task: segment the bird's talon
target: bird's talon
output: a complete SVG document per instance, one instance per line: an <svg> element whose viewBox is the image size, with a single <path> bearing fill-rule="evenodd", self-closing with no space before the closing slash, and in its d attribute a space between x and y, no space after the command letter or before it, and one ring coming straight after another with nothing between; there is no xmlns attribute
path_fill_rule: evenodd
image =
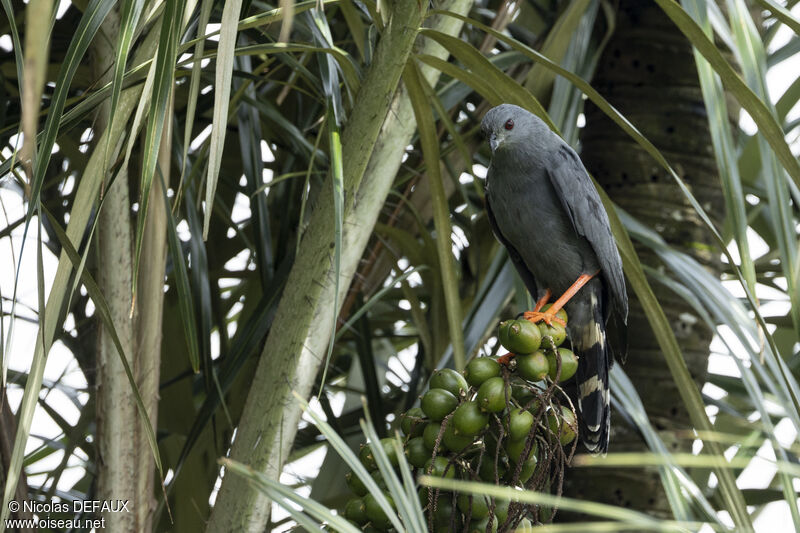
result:
<svg viewBox="0 0 800 533"><path fill-rule="evenodd" d="M530 321L535 324L539 322L544 321L548 326L552 326L552 322L556 322L562 326L566 326L566 322L555 314L549 312L549 309L548 312L542 312L532 311L526 312L522 315L526 320Z"/></svg>

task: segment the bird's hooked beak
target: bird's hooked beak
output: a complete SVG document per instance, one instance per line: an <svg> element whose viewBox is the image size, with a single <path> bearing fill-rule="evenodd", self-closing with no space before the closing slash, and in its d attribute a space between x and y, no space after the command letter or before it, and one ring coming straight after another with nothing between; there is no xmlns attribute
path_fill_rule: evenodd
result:
<svg viewBox="0 0 800 533"><path fill-rule="evenodd" d="M489 142L492 152L496 152L495 151L500 142L500 140L495 132L491 132L489 136Z"/></svg>

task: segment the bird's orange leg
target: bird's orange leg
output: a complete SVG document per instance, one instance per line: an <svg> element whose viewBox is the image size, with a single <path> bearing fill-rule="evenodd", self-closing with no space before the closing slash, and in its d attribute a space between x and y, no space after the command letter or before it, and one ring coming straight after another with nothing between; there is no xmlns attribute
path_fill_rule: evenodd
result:
<svg viewBox="0 0 800 533"><path fill-rule="evenodd" d="M600 271L599 270L591 275L585 274L580 275L576 281L565 291L563 295L544 312L539 312L540 307L538 302L534 311L524 313L524 318L535 323L544 320L549 326L553 320L561 325L565 325L564 321L556 315L571 298L589 281L597 275ZM549 296L549 291L545 296Z"/></svg>
<svg viewBox="0 0 800 533"><path fill-rule="evenodd" d="M545 318L545 313L540 312L543 306L547 304L552 295L550 289L546 289L545 293L536 303L534 309L523 313L523 318L524 318L534 323L544 320L549 324L553 318ZM564 322L559 318L555 318L560 323Z"/></svg>
<svg viewBox="0 0 800 533"><path fill-rule="evenodd" d="M534 307L533 312L539 312L543 306L547 304L552 295L550 289L546 289L545 293L537 302Z"/></svg>

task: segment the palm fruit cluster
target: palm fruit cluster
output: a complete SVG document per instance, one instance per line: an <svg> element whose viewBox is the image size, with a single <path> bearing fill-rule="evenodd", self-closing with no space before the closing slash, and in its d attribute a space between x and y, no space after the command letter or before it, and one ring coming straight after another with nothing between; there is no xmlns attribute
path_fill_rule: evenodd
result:
<svg viewBox="0 0 800 533"><path fill-rule="evenodd" d="M451 369L436 370L430 379L429 388L420 398L420 404L401 415L398 425L404 437L404 453L409 464L420 474L490 483L497 485L560 493L564 467L574 452L577 422L574 410L558 384L571 378L577 370L578 360L573 352L561 346L567 338L565 327L557 322L535 324L523 318L501 322L498 334L500 344L511 353L498 357L476 357L468 364L463 374ZM479 533L503 532L552 520L552 512L530 505L456 492L419 487L420 502L431 532L465 531ZM391 531L391 523L358 477L349 473L346 480L356 496L346 504L344 516L367 531ZM386 486L367 444L360 449L360 459L383 490ZM379 443L394 464L397 458L390 438ZM568 315L562 310L556 315L566 323Z"/></svg>

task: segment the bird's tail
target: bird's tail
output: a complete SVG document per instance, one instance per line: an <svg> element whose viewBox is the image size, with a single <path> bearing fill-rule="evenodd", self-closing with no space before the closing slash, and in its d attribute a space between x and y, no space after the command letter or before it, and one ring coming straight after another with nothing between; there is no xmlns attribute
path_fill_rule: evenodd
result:
<svg viewBox="0 0 800 533"><path fill-rule="evenodd" d="M591 319L584 325L571 333L573 348L579 358L577 373L577 391L579 415L579 434L584 445L593 454L605 454L608 448L610 425L609 371L611 359L606 336L606 328L597 292L591 294Z"/></svg>

